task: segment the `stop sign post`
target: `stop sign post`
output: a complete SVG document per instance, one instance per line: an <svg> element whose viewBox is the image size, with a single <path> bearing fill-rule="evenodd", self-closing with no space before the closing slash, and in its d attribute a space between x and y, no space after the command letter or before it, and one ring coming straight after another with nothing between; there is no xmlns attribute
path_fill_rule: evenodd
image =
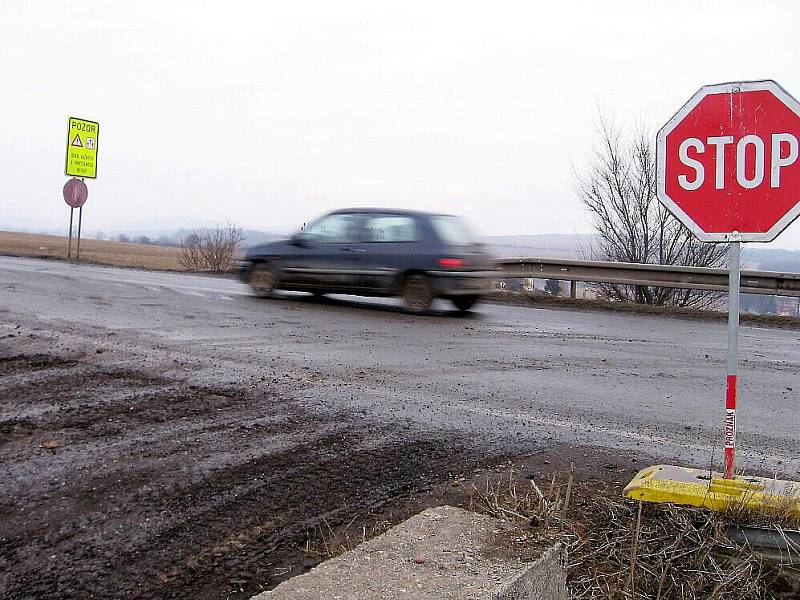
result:
<svg viewBox="0 0 800 600"><path fill-rule="evenodd" d="M770 80L719 84L702 87L657 134L657 194L660 201L703 242L729 243L729 306L728 359L726 385L725 449L725 479L733 478L736 422L740 264L741 242L772 242L800 213L800 104L775 82Z"/></svg>
<svg viewBox="0 0 800 600"><path fill-rule="evenodd" d="M77 244L76 260L80 261L80 243L82 216L82 207L88 197L88 189L84 181L76 178L72 178L66 182L62 191L65 202L70 206L70 221L68 243L68 251L67 258L71 258L71 248L73 224L73 215L75 207L79 209Z"/></svg>

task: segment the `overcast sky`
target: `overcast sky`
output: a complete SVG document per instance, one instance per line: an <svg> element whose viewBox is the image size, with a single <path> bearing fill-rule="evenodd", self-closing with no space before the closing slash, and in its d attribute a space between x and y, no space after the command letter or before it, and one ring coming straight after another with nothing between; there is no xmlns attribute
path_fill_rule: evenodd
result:
<svg viewBox="0 0 800 600"><path fill-rule="evenodd" d="M67 120L70 115L100 121L98 180L90 181L84 224L87 229L137 228L157 219L172 226L185 218L234 222L250 228L284 232L332 208L367 205L430 209L464 214L482 234L590 233L590 223L572 191L572 168L580 169L590 152L599 105L622 125L641 123L655 132L702 84L771 77L800 97L799 3L790 1L582 2L262 2L97 1L3 2L0 11L0 106L2 117L0 227L67 227L68 208L61 197ZM770 246L800 248L799 221Z"/></svg>

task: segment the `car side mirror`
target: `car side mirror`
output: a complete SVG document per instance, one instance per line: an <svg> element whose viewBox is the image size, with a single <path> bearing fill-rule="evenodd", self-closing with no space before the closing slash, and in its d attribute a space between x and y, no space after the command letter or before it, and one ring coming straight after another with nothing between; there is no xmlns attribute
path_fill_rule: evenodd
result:
<svg viewBox="0 0 800 600"><path fill-rule="evenodd" d="M294 235L290 238L290 243L295 246L302 247L306 246L308 241L306 237L302 235L302 232Z"/></svg>

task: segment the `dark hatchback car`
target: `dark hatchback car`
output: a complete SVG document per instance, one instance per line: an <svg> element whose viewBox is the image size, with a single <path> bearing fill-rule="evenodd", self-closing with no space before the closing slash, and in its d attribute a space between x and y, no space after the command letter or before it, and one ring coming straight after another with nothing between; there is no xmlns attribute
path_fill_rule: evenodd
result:
<svg viewBox="0 0 800 600"><path fill-rule="evenodd" d="M251 285L258 296L270 296L275 289L311 292L315 294L336 293L372 296L403 296L409 310L416 313L427 312L437 296L451 300L459 310L468 311L488 290L495 273L494 260L458 217L420 212L384 209L343 209L326 215L306 227L290 239L250 248L239 266L240 279Z"/></svg>

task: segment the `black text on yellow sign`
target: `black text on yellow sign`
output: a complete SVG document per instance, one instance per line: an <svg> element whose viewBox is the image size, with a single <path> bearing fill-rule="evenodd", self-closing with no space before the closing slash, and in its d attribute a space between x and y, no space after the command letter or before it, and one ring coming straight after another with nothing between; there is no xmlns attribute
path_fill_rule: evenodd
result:
<svg viewBox="0 0 800 600"><path fill-rule="evenodd" d="M99 123L79 118L69 117L65 169L65 175L86 178L97 178L97 157L99 134Z"/></svg>

